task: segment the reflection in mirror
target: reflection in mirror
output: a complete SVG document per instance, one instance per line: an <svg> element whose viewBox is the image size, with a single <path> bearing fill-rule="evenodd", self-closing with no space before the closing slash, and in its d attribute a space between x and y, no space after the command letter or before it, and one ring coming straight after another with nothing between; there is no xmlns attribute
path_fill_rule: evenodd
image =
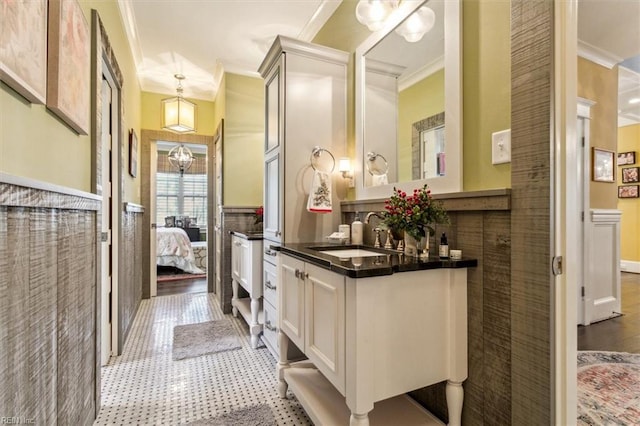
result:
<svg viewBox="0 0 640 426"><path fill-rule="evenodd" d="M460 2L455 0L428 0L407 5L399 16L378 32L371 35L356 51L356 136L361 165L358 198L375 197L385 193L383 188L374 188L388 184L400 187L403 182L412 187L426 183L438 192L457 191L461 189L460 111ZM420 6L427 6L434 14L434 26L417 42L409 42L395 30L404 24ZM369 171L369 151L383 156L388 164L385 179L373 177Z"/></svg>

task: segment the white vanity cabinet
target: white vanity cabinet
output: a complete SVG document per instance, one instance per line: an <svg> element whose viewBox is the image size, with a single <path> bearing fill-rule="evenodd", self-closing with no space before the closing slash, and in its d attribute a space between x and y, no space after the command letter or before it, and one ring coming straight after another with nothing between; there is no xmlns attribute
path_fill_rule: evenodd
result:
<svg viewBox="0 0 640 426"><path fill-rule="evenodd" d="M248 324L250 329L252 347L257 349L258 339L263 327L262 308L262 297L263 291L262 284L262 250L263 244L262 239L252 239L244 238L240 234L232 236L232 299L233 315L237 317L239 312ZM249 297L239 298L239 286L248 292Z"/></svg>
<svg viewBox="0 0 640 426"><path fill-rule="evenodd" d="M462 383L467 377L467 268L446 268L405 272L366 278L350 278L282 253L281 257L279 361L280 396L284 397L289 385L315 424L337 424L368 425L370 415L372 424L383 424L411 412L419 424L441 424L438 420L404 395L408 392L446 380L450 425L460 425L463 396ZM301 368L288 360L285 352L290 342L301 349L315 368Z"/></svg>

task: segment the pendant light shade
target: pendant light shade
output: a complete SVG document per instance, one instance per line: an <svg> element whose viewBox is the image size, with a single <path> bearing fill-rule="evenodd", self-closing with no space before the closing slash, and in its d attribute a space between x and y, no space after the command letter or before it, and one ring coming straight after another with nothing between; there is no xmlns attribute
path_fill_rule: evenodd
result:
<svg viewBox="0 0 640 426"><path fill-rule="evenodd" d="M193 163L194 159L193 155L190 149L184 145L177 145L169 151L168 156L168 160L171 165L175 167L180 171L180 175L183 176L185 171L189 169Z"/></svg>
<svg viewBox="0 0 640 426"><path fill-rule="evenodd" d="M394 0L360 0L357 5L355 11L357 20L362 24L367 26L370 31L376 31L380 29L389 15L390 15L397 6L398 1Z"/></svg>
<svg viewBox="0 0 640 426"><path fill-rule="evenodd" d="M175 97L162 100L162 129L169 130L178 133L194 132L196 129L196 105L182 97L183 90L181 82L186 78L180 74L176 74L175 77L178 81L177 96Z"/></svg>

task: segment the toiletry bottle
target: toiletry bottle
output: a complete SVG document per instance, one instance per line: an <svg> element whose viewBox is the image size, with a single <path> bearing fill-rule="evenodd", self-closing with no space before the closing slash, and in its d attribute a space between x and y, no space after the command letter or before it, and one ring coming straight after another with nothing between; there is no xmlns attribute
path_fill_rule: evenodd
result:
<svg viewBox="0 0 640 426"><path fill-rule="evenodd" d="M445 233L442 233L442 235L440 239L439 252L439 257L442 258L448 258L449 256L449 250L447 238Z"/></svg>
<svg viewBox="0 0 640 426"><path fill-rule="evenodd" d="M354 244L359 245L363 244L363 230L364 224L360 221L358 211L356 213L355 219L351 225L351 243Z"/></svg>

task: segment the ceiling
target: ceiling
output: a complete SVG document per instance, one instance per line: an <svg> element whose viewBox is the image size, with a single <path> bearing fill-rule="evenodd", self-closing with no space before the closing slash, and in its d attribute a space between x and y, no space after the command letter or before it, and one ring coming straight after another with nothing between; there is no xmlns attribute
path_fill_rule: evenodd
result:
<svg viewBox="0 0 640 426"><path fill-rule="evenodd" d="M171 95L175 93L176 85L174 74L180 73L186 76L183 86L186 97L211 101L215 98L223 73L227 72L258 77L257 69L274 39L279 34L310 42L343 0L118 0L119 5L134 57L142 90ZM578 4L578 25L579 51L581 55L609 67L622 62L629 69L621 72L619 102L621 115L640 123L640 104L628 104L631 98L640 96L640 0L580 0Z"/></svg>

